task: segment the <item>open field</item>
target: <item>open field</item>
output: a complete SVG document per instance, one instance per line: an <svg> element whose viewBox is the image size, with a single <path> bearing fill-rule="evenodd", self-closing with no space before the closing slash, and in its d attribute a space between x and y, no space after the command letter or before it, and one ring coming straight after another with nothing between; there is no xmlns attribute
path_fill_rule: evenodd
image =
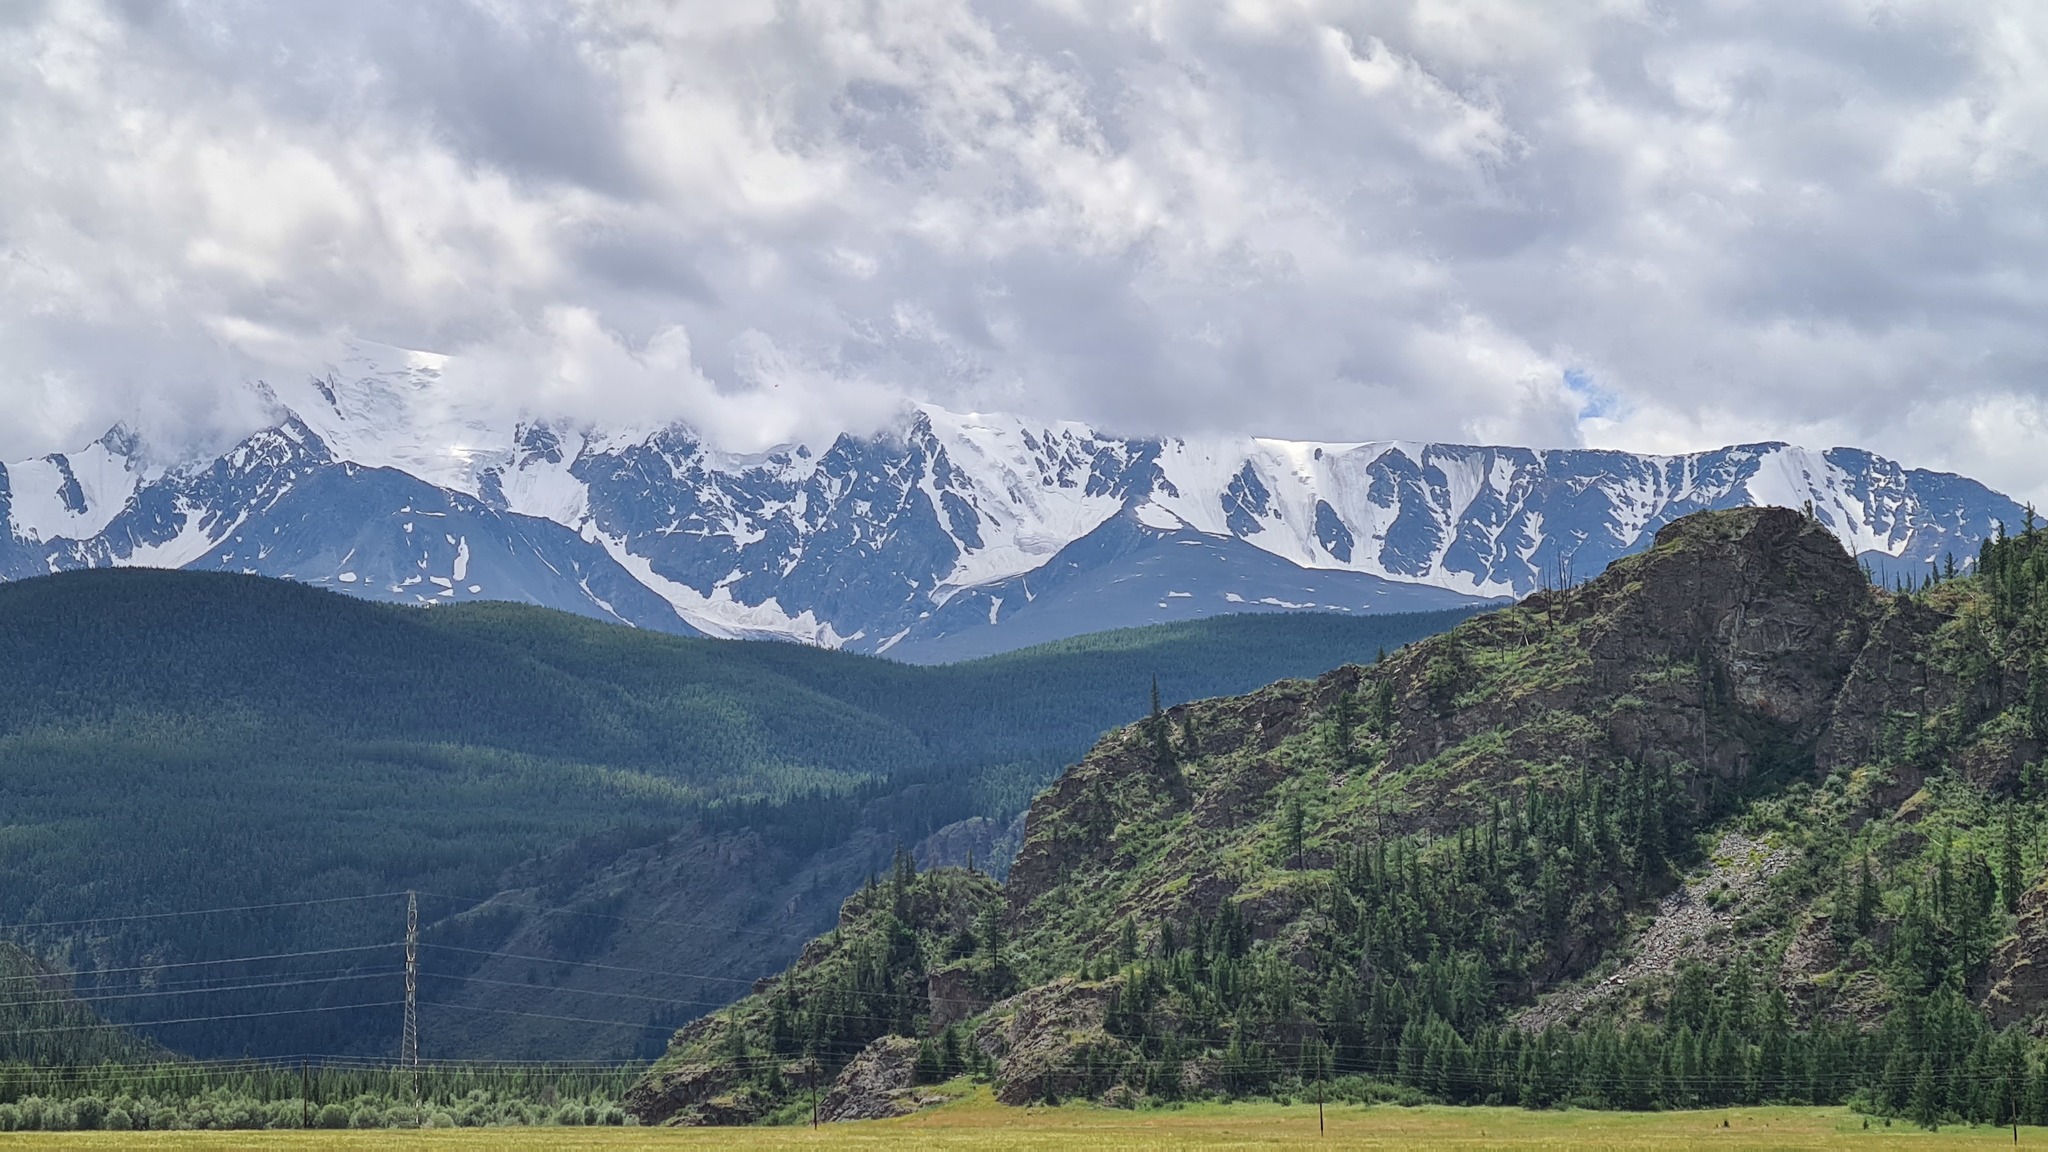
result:
<svg viewBox="0 0 2048 1152"><path fill-rule="evenodd" d="M1485 1108L1332 1106L1326 1112L1327 1130L1318 1134L1315 1105L1249 1104L1131 1112L1084 1106L1020 1110L995 1106L985 1095L903 1120L831 1125L815 1133L808 1129L679 1130L554 1128L310 1133L306 1132L25 1133L0 1136L0 1147L219 1149L268 1148L441 1148L622 1149L646 1147L771 1149L841 1147L964 1149L1040 1149L1186 1147L1219 1148L1290 1146L1319 1142L1350 1148L1732 1148L2010 1148L2014 1141L2010 1129L1950 1128L1931 1134L1899 1121L1888 1128L1843 1109L1775 1107L1660 1113L1544 1112ZM2022 1128L2019 1146L2048 1149L2048 1130Z"/></svg>

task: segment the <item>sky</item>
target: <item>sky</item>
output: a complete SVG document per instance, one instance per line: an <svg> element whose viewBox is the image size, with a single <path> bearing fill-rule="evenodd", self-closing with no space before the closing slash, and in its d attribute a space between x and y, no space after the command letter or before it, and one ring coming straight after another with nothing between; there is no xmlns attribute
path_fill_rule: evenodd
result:
<svg viewBox="0 0 2048 1152"><path fill-rule="evenodd" d="M1230 433L1333 440L1400 438L1681 451L1756 440L1869 447L1911 465L1961 471L2023 497L2048 489L2048 6L2033 0L1560 0L1189 0L717 0L348 0L6 0L0 17L0 459L77 446L126 419L166 453L219 444L264 418L249 382L319 372L351 338L452 355L444 387L467 402L603 421L684 419L736 449L886 423L905 400L1084 421L1124 434Z"/></svg>

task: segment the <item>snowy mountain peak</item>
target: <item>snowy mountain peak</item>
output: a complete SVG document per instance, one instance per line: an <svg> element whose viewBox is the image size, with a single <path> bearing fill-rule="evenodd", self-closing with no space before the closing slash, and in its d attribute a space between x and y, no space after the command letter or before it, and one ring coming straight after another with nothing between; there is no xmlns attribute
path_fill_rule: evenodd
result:
<svg viewBox="0 0 2048 1152"><path fill-rule="evenodd" d="M1805 506L1875 568L1920 570L1948 553L1967 558L1998 520L2018 521L2014 502L1958 476L1911 470L1862 450L1752 444L1678 456L1390 441L1335 443L1236 437L1146 439L1109 436L1080 423L915 406L891 430L744 454L723 451L684 425L609 430L545 412L510 420L454 404L440 386L446 358L358 342L326 373L275 388L276 423L215 459L152 472L135 437L119 427L88 448L0 469L0 577L106 563L217 567L293 577L363 595L413 602L516 598L643 626L724 636L769 636L925 658L971 655L1095 628L1246 610L1391 611L1518 595L1568 572L1582 579L1648 542L1658 527L1695 509L1757 503Z"/></svg>

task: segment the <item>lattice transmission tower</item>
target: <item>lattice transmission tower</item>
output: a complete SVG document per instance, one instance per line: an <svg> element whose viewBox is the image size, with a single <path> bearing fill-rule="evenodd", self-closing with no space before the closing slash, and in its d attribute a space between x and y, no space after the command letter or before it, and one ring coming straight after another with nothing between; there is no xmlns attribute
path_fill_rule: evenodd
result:
<svg viewBox="0 0 2048 1152"><path fill-rule="evenodd" d="M418 926L416 893L408 892L407 928L405 942L405 992L400 1064L411 1071L416 1085L419 1063L416 1000L417 968L417 940Z"/></svg>

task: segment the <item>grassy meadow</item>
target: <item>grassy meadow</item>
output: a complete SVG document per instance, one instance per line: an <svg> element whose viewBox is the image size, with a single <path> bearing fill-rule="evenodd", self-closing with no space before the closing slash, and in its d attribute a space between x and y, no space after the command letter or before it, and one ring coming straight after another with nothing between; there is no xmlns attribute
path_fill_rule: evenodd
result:
<svg viewBox="0 0 2048 1152"><path fill-rule="evenodd" d="M1328 1107L1322 1132L1313 1103L1202 1105L1170 1110L1123 1111L1087 1105L1018 1109L996 1105L986 1092L906 1119L829 1125L816 1132L806 1128L695 1129L535 1128L313 1132L20 1133L0 1136L0 1146L90 1149L395 1148L627 1149L644 1147L757 1149L822 1148L1043 1149L1191 1147L1204 1148L1274 1147L1324 1143L1337 1147L1462 1149L1533 1147L1603 1149L1666 1148L2002 1148L2014 1146L2011 1129L1953 1127L1930 1133L1898 1120L1889 1126L1841 1108L1767 1107L1649 1113L1343 1105ZM2048 1149L2048 1129L2021 1128L2018 1145Z"/></svg>

